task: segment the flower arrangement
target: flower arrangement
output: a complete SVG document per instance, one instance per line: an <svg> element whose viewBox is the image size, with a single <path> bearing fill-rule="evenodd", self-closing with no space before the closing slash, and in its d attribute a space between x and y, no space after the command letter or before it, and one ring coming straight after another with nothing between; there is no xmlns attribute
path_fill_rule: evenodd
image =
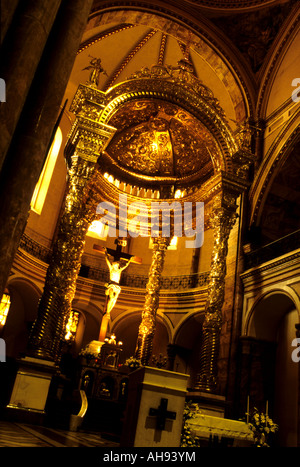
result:
<svg viewBox="0 0 300 467"><path fill-rule="evenodd" d="M252 413L250 415L249 422L248 424L253 433L255 446L258 447L269 447L269 444L267 442L269 435L276 432L278 429L278 425L274 423L272 419L267 415L269 414L260 413L257 408L254 408Z"/></svg>
<svg viewBox="0 0 300 467"><path fill-rule="evenodd" d="M157 358L154 354L153 357L152 355L151 362L155 367L160 368L165 368L167 363L167 357L162 355L161 352Z"/></svg>
<svg viewBox="0 0 300 467"><path fill-rule="evenodd" d="M181 434L181 442L180 447L200 447L200 438L192 434L191 430L187 423L188 419L194 418L201 412L199 408L198 404L197 404L190 401L185 403L183 415L183 426Z"/></svg>
<svg viewBox="0 0 300 467"><path fill-rule="evenodd" d="M132 369L135 369L141 366L142 366L141 362L142 361L132 356L126 360L124 364L126 366L127 366Z"/></svg>

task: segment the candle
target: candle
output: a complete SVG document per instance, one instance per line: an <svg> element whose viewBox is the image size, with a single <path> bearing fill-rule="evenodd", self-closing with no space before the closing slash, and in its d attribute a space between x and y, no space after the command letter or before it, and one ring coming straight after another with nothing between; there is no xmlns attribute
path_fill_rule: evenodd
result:
<svg viewBox="0 0 300 467"><path fill-rule="evenodd" d="M247 419L247 425L249 422L249 394L247 397L247 413L246 411Z"/></svg>

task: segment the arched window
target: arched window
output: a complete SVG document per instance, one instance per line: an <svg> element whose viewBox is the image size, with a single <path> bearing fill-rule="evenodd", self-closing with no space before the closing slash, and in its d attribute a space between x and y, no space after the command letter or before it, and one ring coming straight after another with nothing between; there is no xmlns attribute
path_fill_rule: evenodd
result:
<svg viewBox="0 0 300 467"><path fill-rule="evenodd" d="M31 209L38 214L41 214L50 183L53 173L55 165L59 152L62 142L62 131L58 128L49 151L40 176L35 188L32 198L31 203Z"/></svg>

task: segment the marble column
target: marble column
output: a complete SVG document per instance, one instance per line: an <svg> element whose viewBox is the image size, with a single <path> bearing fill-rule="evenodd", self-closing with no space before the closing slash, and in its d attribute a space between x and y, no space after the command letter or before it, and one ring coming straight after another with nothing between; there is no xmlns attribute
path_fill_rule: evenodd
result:
<svg viewBox="0 0 300 467"><path fill-rule="evenodd" d="M153 250L152 261L150 267L148 281L146 287L146 295L142 315L142 319L139 328L136 352L136 358L140 359L143 365L147 365L152 353L153 340L156 326L156 314L159 304L159 295L161 284L161 277L164 265L165 254L170 242L170 238L164 237L155 237L153 240Z"/></svg>
<svg viewBox="0 0 300 467"><path fill-rule="evenodd" d="M58 12L52 32L48 38L47 45L37 71L24 107L4 164L1 171L0 182L0 197L1 201L0 212L2 225L0 239L0 296L2 295L21 236L25 228L30 208L30 203L33 191L40 174L49 143L58 115L68 80L88 17L91 6L93 0L74 0L70 2L64 2ZM27 64L26 60L27 54L24 50L23 59L23 70L26 75ZM42 2L42 12L47 4L56 5L56 0ZM37 43L42 41L36 29L33 40ZM23 55L17 48L11 52L17 55ZM5 125L3 121L9 119L5 113L0 120ZM6 103L1 105L1 109L6 113ZM14 91L18 97L20 88ZM41 2L28 2L32 4L41 4ZM0 129L1 135L7 134ZM22 88L22 96L26 90ZM15 48L19 44L12 44Z"/></svg>
<svg viewBox="0 0 300 467"><path fill-rule="evenodd" d="M219 351L221 327L222 325L222 308L224 300L225 290L226 263L229 235L237 217L235 210L236 206L233 197L229 206L225 205L223 197L221 196L216 198L210 221L211 225L214 230L214 240L208 289L208 295L206 303L204 320L202 334L202 343L200 353L200 371L197 377L196 390L209 391L215 391L217 383L217 362Z"/></svg>

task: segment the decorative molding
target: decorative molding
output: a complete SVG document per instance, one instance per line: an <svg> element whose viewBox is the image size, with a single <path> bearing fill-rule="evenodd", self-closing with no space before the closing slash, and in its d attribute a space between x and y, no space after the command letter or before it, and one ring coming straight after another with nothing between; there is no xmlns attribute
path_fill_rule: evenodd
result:
<svg viewBox="0 0 300 467"><path fill-rule="evenodd" d="M125 30L136 27L136 25L134 24L123 24L109 29L94 36L82 42L77 52L77 55L96 43L109 37L117 33L119 33Z"/></svg>
<svg viewBox="0 0 300 467"><path fill-rule="evenodd" d="M275 272L283 269L284 268L296 265L300 268L300 249L290 252L283 255L253 268L249 269L240 275L240 276L244 283L245 283L249 280L257 278L258 281L263 281L262 276L266 273L270 272Z"/></svg>

